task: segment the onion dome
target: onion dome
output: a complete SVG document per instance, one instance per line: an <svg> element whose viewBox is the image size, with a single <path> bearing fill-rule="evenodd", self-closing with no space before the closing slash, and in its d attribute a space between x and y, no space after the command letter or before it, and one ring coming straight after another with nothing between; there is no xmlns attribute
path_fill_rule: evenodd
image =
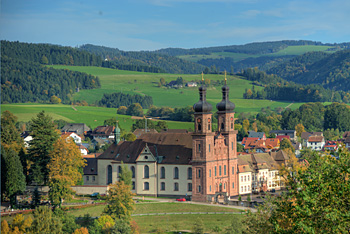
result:
<svg viewBox="0 0 350 234"><path fill-rule="evenodd" d="M193 108L196 113L204 113L211 112L212 108L212 105L206 101L206 87L202 85L203 86L199 87L200 100L196 103L194 104Z"/></svg>
<svg viewBox="0 0 350 234"><path fill-rule="evenodd" d="M222 101L217 104L216 107L219 113L220 112L233 112L233 111L235 108L235 104L230 101L229 98L229 88L226 83L226 76L225 79L225 84L222 88L222 91L223 97Z"/></svg>

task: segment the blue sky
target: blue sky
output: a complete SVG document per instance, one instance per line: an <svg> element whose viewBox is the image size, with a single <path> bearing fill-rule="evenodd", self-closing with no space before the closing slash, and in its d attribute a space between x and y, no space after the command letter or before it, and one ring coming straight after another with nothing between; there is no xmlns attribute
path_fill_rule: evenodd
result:
<svg viewBox="0 0 350 234"><path fill-rule="evenodd" d="M350 42L350 0L297 0L293 1L285 0L109 0L83 0L79 1L71 0L1 0L0 29L0 38L5 40L38 43L49 43L75 47L84 44L95 44L129 51L152 50L171 47L188 48L194 48L229 45L238 45L253 42L284 40L311 40L331 43Z"/></svg>

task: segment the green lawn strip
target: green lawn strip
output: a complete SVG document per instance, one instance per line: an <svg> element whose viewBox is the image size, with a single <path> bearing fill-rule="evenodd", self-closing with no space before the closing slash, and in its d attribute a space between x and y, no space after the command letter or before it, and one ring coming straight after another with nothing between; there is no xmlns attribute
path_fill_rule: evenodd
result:
<svg viewBox="0 0 350 234"><path fill-rule="evenodd" d="M137 203L135 206L136 210L132 214L143 214L166 213L190 212L238 212L242 211L234 208L223 206L210 206L194 204L184 203L163 203L151 202L149 203ZM67 211L77 217L82 216L88 213L94 217L101 215L105 206L106 205L97 205L92 207L80 208L82 209Z"/></svg>
<svg viewBox="0 0 350 234"><path fill-rule="evenodd" d="M212 232L212 229L216 226L220 227L223 231L231 223L232 219L243 219L245 216L238 214L204 214L200 215L196 214L183 214L179 215L161 215L133 217L141 229L141 233L154 233L157 229L163 232L174 231L188 230L192 230L194 224L198 219L198 218L202 220L205 228L205 232Z"/></svg>

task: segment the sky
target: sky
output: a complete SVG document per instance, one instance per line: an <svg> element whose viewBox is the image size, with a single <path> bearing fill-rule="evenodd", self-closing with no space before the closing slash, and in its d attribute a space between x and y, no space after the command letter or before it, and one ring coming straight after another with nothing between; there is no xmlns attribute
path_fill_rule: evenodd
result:
<svg viewBox="0 0 350 234"><path fill-rule="evenodd" d="M99 45L128 51L155 50L163 48L196 48L232 45L240 45L255 42L286 40L306 40L319 41L325 43L350 42L350 0L197 0L83 0L79 1L71 0L0 0L0 39L4 40L34 43L47 43L73 47L89 44Z"/></svg>

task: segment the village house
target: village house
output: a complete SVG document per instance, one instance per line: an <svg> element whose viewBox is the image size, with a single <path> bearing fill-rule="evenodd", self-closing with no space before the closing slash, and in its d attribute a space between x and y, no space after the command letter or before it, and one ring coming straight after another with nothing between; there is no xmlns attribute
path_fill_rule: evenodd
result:
<svg viewBox="0 0 350 234"><path fill-rule="evenodd" d="M276 137L279 136L289 136L289 139L292 141L297 141L296 131L294 130L274 130L270 131L270 134L272 134L272 133L276 135Z"/></svg>
<svg viewBox="0 0 350 234"><path fill-rule="evenodd" d="M73 139L76 144L81 144L82 142L82 141L81 137L77 134L73 132L61 132L61 137L66 138L70 137L71 138Z"/></svg>
<svg viewBox="0 0 350 234"><path fill-rule="evenodd" d="M323 136L323 132L302 132L301 135L302 147L304 148L309 146L307 146L308 138L311 136Z"/></svg>
<svg viewBox="0 0 350 234"><path fill-rule="evenodd" d="M86 135L91 130L86 124L82 123L68 123L70 124L66 124L61 130L61 132L71 132L75 133L80 136Z"/></svg>
<svg viewBox="0 0 350 234"><path fill-rule="evenodd" d="M95 128L89 135L90 138L94 139L99 138L97 139L107 140L111 139L114 140L114 134L115 126L99 126Z"/></svg>
<svg viewBox="0 0 350 234"><path fill-rule="evenodd" d="M30 147L29 146L30 141L33 140L33 137L31 136L29 131L25 131L21 133L21 136L24 142L25 149L26 148Z"/></svg>
<svg viewBox="0 0 350 234"><path fill-rule="evenodd" d="M322 136L318 136L312 135L314 136L309 136L307 142L306 146L307 148L311 148L312 150L321 151L323 148L325 144L324 137Z"/></svg>

